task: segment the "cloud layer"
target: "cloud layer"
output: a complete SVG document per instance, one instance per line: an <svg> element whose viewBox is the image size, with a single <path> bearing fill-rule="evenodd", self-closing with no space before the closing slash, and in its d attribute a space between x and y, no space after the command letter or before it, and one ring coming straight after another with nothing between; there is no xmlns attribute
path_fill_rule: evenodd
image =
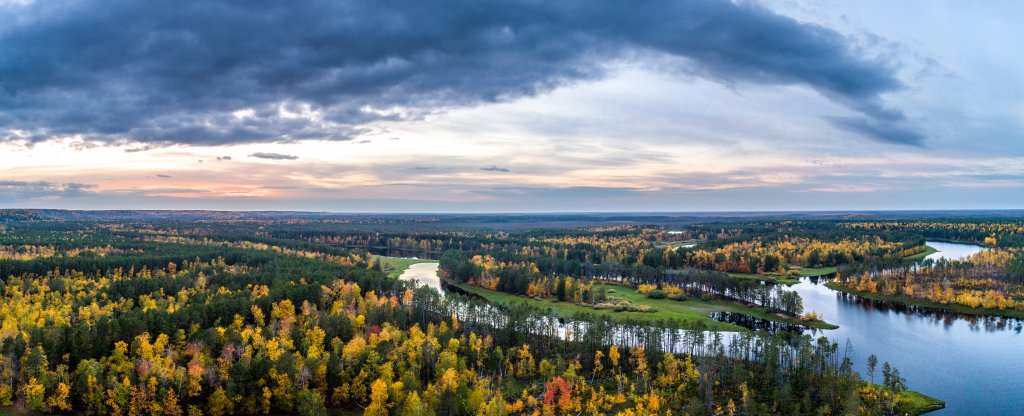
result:
<svg viewBox="0 0 1024 416"><path fill-rule="evenodd" d="M28 203L41 200L69 198L74 198L89 195L97 186L93 184L71 183L59 183L44 181L21 181L5 180L0 182L0 203L9 203L13 202Z"/></svg>
<svg viewBox="0 0 1024 416"><path fill-rule="evenodd" d="M277 153L261 152L257 152L250 155L250 157L258 158L262 159L279 160L295 160L299 158L294 155L283 154ZM224 158L218 158L218 160L225 160ZM229 156L226 160L231 160Z"/></svg>
<svg viewBox="0 0 1024 416"><path fill-rule="evenodd" d="M850 39L824 27L803 23L751 3L713 0L628 2L544 2L537 0L489 1L390 2L316 0L288 3L265 0L224 0L164 2L67 0L34 2L0 10L0 140L32 142L67 136L112 143L213 145L317 139L345 141L374 121L415 118L445 109L534 95L563 85L603 77L607 62L675 58L666 70L697 74L725 83L794 84L807 86L858 114L833 121L835 125L884 142L918 145L925 141L898 109L886 107L881 96L904 87L888 61L866 57Z"/></svg>

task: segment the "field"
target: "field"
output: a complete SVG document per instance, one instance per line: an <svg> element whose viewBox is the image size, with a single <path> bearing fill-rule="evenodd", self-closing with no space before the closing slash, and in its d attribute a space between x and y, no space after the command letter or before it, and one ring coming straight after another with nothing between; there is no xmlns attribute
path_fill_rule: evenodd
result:
<svg viewBox="0 0 1024 416"><path fill-rule="evenodd" d="M548 299L537 299L456 283L449 281L448 283L480 296L492 303L501 304L523 302L539 308L550 310L559 317L570 318L577 314L593 314L610 317L617 320L631 319L652 320L672 319L685 321L695 326L726 331L742 331L746 328L710 319L707 315L713 312L734 312L781 323L798 324L820 329L833 329L838 327L822 321L803 323L796 319L766 312L761 308L752 308L728 301L706 301L689 297L685 302L667 299L651 299L637 293L634 289L622 286L609 285L609 296L627 300L636 305L646 305L656 309L656 312L617 312L605 309L597 309L567 302L560 302Z"/></svg>
<svg viewBox="0 0 1024 416"><path fill-rule="evenodd" d="M816 276L820 276L832 274L837 272L838 268L834 266L830 267L816 268L809 267L801 268L796 268L800 276L805 277Z"/></svg>
<svg viewBox="0 0 1024 416"><path fill-rule="evenodd" d="M796 276L769 274L745 273L727 273L731 277L763 281L789 285L800 283L800 277L806 277L827 275L832 274L837 272L837 267L812 268L808 267L802 268L795 267L791 270L796 270L799 274Z"/></svg>
<svg viewBox="0 0 1024 416"><path fill-rule="evenodd" d="M901 410L912 416L920 415L926 413L940 409L945 408L945 402L941 400L913 391L905 390L900 394L900 400L903 404Z"/></svg>
<svg viewBox="0 0 1024 416"><path fill-rule="evenodd" d="M912 255L903 257L906 260L919 260L923 259L928 256L939 251L931 246L927 246L925 251Z"/></svg>
<svg viewBox="0 0 1024 416"><path fill-rule="evenodd" d="M743 279L757 280L789 285L799 283L799 278L797 278L786 276L781 276L762 274L740 273L728 273L728 276Z"/></svg>

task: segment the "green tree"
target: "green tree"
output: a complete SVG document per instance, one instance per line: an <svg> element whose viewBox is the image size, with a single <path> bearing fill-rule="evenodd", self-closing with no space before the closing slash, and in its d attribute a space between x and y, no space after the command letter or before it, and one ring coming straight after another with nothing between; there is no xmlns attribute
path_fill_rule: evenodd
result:
<svg viewBox="0 0 1024 416"><path fill-rule="evenodd" d="M874 378L875 372L878 362L877 357L873 354L868 357L867 362L868 367L867 368L867 373L869 377L871 383L874 383Z"/></svg>
<svg viewBox="0 0 1024 416"><path fill-rule="evenodd" d="M567 295L565 285L565 281L562 277L558 277L555 282L556 287L555 288L555 292L556 298L560 301L564 301L567 299Z"/></svg>
<svg viewBox="0 0 1024 416"><path fill-rule="evenodd" d="M399 413L400 416L428 416L434 414L421 399L417 392L413 391L406 396L406 399Z"/></svg>
<svg viewBox="0 0 1024 416"><path fill-rule="evenodd" d="M227 395L223 388L218 386L210 396L207 401L207 414L211 416L221 416L233 413L234 408L234 404Z"/></svg>
<svg viewBox="0 0 1024 416"><path fill-rule="evenodd" d="M314 391L309 389L302 389L297 392L296 397L296 402L298 413L304 416L325 416L328 414L325 406L324 399L321 395Z"/></svg>

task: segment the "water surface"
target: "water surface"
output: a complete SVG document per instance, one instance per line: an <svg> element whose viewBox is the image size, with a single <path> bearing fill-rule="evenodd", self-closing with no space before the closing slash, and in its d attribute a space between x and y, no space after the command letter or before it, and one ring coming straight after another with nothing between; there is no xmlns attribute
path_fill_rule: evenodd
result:
<svg viewBox="0 0 1024 416"><path fill-rule="evenodd" d="M419 283L435 289L440 293L443 293L440 278L438 275L439 262L428 262L426 263L419 263L413 264L400 275L399 280L411 280L419 282Z"/></svg>
<svg viewBox="0 0 1024 416"><path fill-rule="evenodd" d="M839 325L839 329L819 332L842 344L850 340L853 346L852 357L858 371L867 378L866 362L869 355L876 354L880 363L886 361L897 367L912 389L945 400L948 408L932 413L938 415L1020 415L1024 406L1024 358L1024 337L1021 320L980 317L874 301L834 291L824 286L825 279L806 278L792 288L799 292L803 299L805 310L823 313L826 321ZM941 252L929 256L960 259L984 249L976 245L938 242L927 242ZM875 373L875 381L881 382L881 368Z"/></svg>
<svg viewBox="0 0 1024 416"><path fill-rule="evenodd" d="M937 261L941 258L945 258L948 260L962 260L978 252L985 250L985 248L977 245L970 244L928 241L926 245L933 247L939 251L926 256L925 259L931 259Z"/></svg>

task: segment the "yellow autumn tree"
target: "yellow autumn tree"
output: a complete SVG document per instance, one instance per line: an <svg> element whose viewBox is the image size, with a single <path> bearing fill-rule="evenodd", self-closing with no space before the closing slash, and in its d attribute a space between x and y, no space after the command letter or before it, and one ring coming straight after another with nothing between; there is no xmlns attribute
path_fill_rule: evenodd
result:
<svg viewBox="0 0 1024 416"><path fill-rule="evenodd" d="M232 414L234 408L234 404L222 387L217 387L207 400L207 414L211 416L220 416Z"/></svg>
<svg viewBox="0 0 1024 416"><path fill-rule="evenodd" d="M376 379L371 386L371 395L370 393L371 402L364 412L364 416L386 416L389 414L387 409L388 391L387 383L380 379Z"/></svg>
<svg viewBox="0 0 1024 416"><path fill-rule="evenodd" d="M69 400L70 392L70 388L65 382L60 382L56 387L54 393L48 400L48 405L53 408L65 412L71 410L71 405Z"/></svg>
<svg viewBox="0 0 1024 416"><path fill-rule="evenodd" d="M45 397L45 388L34 376L24 385L23 391L26 407L32 410L40 411L44 411L48 410L46 406Z"/></svg>
<svg viewBox="0 0 1024 416"><path fill-rule="evenodd" d="M182 410L178 402L178 398L173 388L169 388L162 401L162 406L163 414L169 416L182 416Z"/></svg>

